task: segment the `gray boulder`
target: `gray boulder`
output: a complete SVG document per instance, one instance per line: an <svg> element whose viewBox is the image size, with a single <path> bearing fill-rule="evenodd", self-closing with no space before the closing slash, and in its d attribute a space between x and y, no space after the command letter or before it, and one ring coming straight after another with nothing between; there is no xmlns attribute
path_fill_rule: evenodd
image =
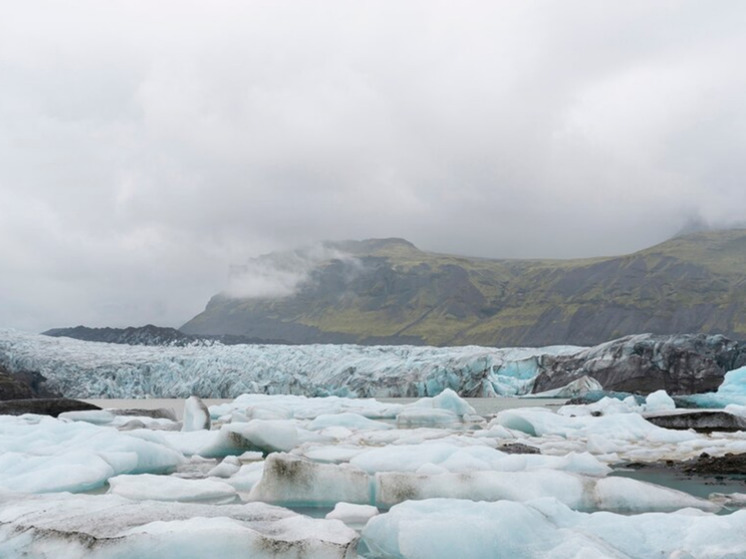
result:
<svg viewBox="0 0 746 559"><path fill-rule="evenodd" d="M698 432L726 431L730 432L746 430L746 418L731 414L721 410L678 410L670 412L643 415L646 420L660 427L671 429L683 430L692 429Z"/></svg>

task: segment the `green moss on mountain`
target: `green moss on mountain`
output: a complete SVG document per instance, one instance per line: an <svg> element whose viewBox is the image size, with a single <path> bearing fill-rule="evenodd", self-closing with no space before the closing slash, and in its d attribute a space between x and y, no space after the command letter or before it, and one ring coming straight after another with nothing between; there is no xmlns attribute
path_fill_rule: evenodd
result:
<svg viewBox="0 0 746 559"><path fill-rule="evenodd" d="M628 334L646 332L665 334L692 332L721 333L734 338L746 338L746 282L743 276L746 263L746 230L704 232L678 237L633 254L616 257L570 260L494 260L428 253L401 239L377 239L326 244L338 256L320 262L291 296L272 298L236 298L223 294L213 297L206 310L181 328L189 334L232 334L302 343L321 342L463 344L503 345L594 344Z"/></svg>

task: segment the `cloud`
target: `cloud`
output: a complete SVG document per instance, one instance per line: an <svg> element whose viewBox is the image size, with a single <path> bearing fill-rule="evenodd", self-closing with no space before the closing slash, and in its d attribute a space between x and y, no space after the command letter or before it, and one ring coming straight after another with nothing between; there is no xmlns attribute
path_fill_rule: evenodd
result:
<svg viewBox="0 0 746 559"><path fill-rule="evenodd" d="M556 2L465 1L359 2L174 1L74 0L64 3L41 1L8 3L0 18L0 236L0 324L35 329L79 323L118 326L150 322L179 326L202 308L211 295L227 287L229 266L258 254L324 240L400 236L427 250L493 257L566 257L624 253L661 241L694 217L721 226L737 222L746 203L743 150L746 140L744 3L726 0L710 6L695 1L599 3L591 0ZM272 283L292 288L294 274Z"/></svg>
<svg viewBox="0 0 746 559"><path fill-rule="evenodd" d="M312 272L325 262L332 260L343 260L351 271L359 267L358 262L353 256L327 246L322 242L310 246L289 251L276 252L250 259L244 264L231 266L229 281L225 294L231 297L240 298L285 297L295 294L304 285L312 280Z"/></svg>

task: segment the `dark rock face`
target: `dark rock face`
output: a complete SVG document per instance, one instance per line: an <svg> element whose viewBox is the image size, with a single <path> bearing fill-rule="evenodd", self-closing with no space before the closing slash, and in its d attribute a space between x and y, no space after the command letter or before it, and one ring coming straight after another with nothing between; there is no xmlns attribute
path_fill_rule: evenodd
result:
<svg viewBox="0 0 746 559"><path fill-rule="evenodd" d="M746 364L746 344L730 340L722 336L688 335L660 336L646 334L626 337L591 348L571 356L545 357L541 364L543 370L537 378L533 388L534 393L561 387L584 375L596 379L605 390L646 394L662 389L673 395L690 394L715 391L721 383L726 372Z"/></svg>
<svg viewBox="0 0 746 559"><path fill-rule="evenodd" d="M30 387L26 384L16 379L14 375L0 373L0 400L7 400L28 399L33 397L33 393Z"/></svg>
<svg viewBox="0 0 746 559"><path fill-rule="evenodd" d="M0 365L0 401L9 400L28 399L38 397L56 397L58 395L48 390L45 385L46 378L37 372L28 371L24 371L16 373L11 373Z"/></svg>
<svg viewBox="0 0 746 559"><path fill-rule="evenodd" d="M746 419L720 410L701 410L697 411L691 411L656 414L652 415L646 414L644 419L662 428L681 430L693 429L698 432L708 433L714 431L725 431L730 432L746 430Z"/></svg>
<svg viewBox="0 0 746 559"><path fill-rule="evenodd" d="M19 399L0 402L0 415L22 415L26 413L45 415L49 415L56 418L60 413L74 411L99 410L101 408L92 404L72 399L64 398L38 398L36 399Z"/></svg>

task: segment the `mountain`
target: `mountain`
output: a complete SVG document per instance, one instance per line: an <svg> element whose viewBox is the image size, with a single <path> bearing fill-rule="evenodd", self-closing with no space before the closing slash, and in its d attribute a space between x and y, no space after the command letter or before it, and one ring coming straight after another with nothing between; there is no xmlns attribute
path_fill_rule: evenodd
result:
<svg viewBox="0 0 746 559"><path fill-rule="evenodd" d="M496 260L439 254L422 251L403 239L376 239L327 243L320 249L268 254L233 270L235 281L263 289L234 290L213 296L205 310L180 328L189 335L232 335L299 343L400 343L438 345L539 346L555 344L593 345L631 334L719 333L735 339L746 339L746 229L719 231L701 231L680 236L644 250L624 256L568 260Z"/></svg>

